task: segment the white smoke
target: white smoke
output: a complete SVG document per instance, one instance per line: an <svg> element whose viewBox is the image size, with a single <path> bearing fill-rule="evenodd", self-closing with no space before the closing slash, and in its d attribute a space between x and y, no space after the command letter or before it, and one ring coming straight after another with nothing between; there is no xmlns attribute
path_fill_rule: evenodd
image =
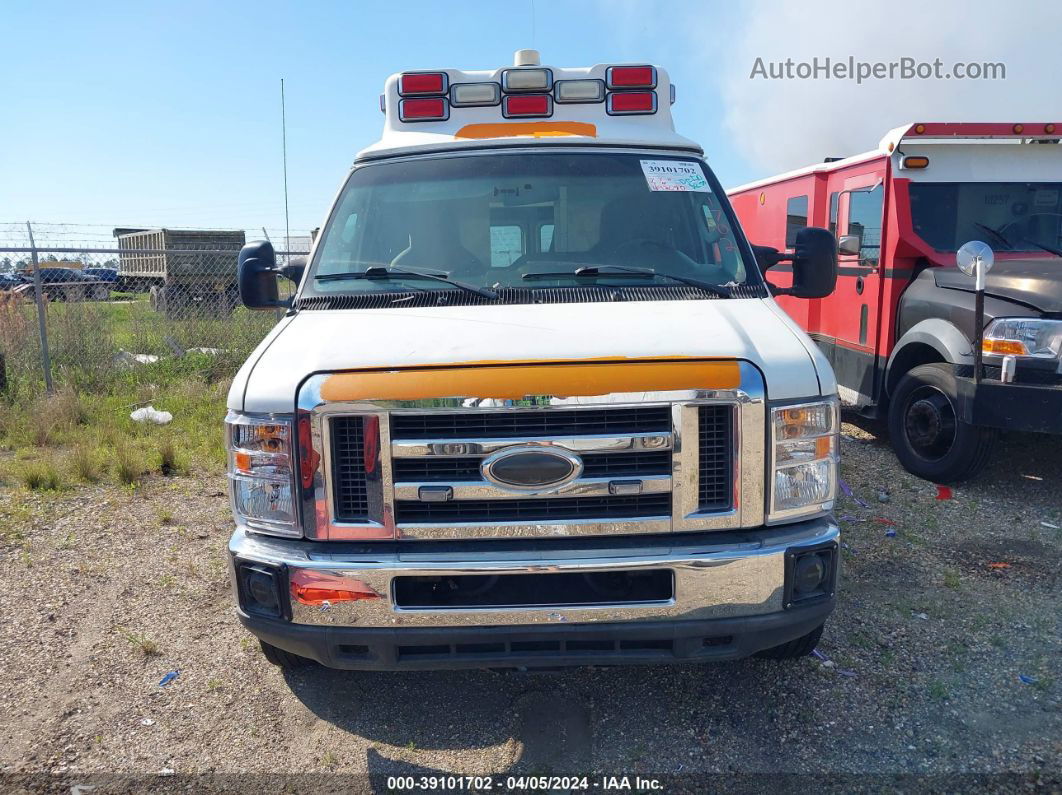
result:
<svg viewBox="0 0 1062 795"><path fill-rule="evenodd" d="M720 75L722 93L726 102L725 127L739 149L763 175L822 161L825 156L846 156L873 149L887 130L912 121L1062 122L1062 3L1025 0L910 0L846 3L829 0L804 0L798 3L757 0L743 5L735 32L721 41L723 52L704 52L704 69ZM1003 62L1007 78L994 80L869 80L805 79L779 80L749 79L757 58L770 62L848 59L851 54L857 61L888 62L907 57L926 62L939 58L947 72L955 62ZM689 26L705 25L694 15Z"/></svg>

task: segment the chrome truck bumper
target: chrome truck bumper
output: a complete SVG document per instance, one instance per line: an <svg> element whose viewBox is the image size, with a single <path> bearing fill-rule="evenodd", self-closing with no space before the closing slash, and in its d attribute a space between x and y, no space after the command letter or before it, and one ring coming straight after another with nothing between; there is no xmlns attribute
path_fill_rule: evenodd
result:
<svg viewBox="0 0 1062 795"><path fill-rule="evenodd" d="M240 620L252 633L270 644L336 668L381 670L656 663L740 658L799 637L821 624L833 609L838 565L838 528L831 518L821 518L777 528L648 537L543 539L511 541L328 543L269 538L237 529L230 542L230 561ZM803 595L793 589L794 562L811 553L826 561L827 575L821 587Z"/></svg>

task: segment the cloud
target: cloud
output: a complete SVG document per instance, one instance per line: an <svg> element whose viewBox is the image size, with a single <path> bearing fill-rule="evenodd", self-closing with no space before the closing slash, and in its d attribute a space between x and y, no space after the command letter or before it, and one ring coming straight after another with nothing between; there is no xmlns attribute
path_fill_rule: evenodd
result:
<svg viewBox="0 0 1062 795"><path fill-rule="evenodd" d="M726 107L724 126L739 150L763 175L820 161L827 156L846 156L874 148L887 130L910 121L1062 121L1062 60L1058 56L1058 43L1062 35L1062 3L1035 3L1028 0L965 0L844 3L831 0L806 0L798 4L756 0L742 6L745 12L721 52L704 53L705 67L719 74ZM1003 62L1006 80L871 80L858 84L853 80L821 79L766 80L749 78L757 57L767 62L810 61L815 57L846 61L852 55L857 61L890 62L906 57L927 62L940 58L946 72L957 62ZM709 25L693 16L690 26Z"/></svg>

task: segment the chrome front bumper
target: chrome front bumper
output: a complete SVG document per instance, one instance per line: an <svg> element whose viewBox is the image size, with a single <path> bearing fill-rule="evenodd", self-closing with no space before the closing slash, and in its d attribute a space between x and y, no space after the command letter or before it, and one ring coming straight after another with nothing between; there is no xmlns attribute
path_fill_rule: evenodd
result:
<svg viewBox="0 0 1062 795"><path fill-rule="evenodd" d="M285 568L289 577L301 570L356 580L376 594L375 598L317 606L291 601L289 625L326 628L458 628L657 621L696 621L750 617L784 613L785 565L787 550L838 542L839 530L832 518L826 517L785 526L741 531L655 536L597 538L564 538L509 541L330 543L272 538L237 529L229 544L231 571L239 560ZM625 572L656 569L674 572L674 596L665 601L600 605L405 609L395 606L393 581L398 576L441 577L462 575Z"/></svg>

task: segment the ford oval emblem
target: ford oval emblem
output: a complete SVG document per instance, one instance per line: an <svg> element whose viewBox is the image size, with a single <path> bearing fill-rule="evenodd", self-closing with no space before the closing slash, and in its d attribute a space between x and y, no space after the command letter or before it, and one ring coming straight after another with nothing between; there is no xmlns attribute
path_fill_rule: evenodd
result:
<svg viewBox="0 0 1062 795"><path fill-rule="evenodd" d="M484 479L501 487L523 491L550 491L560 488L576 479L582 474L583 463L580 457L566 450L547 446L521 446L501 450L483 459L480 469Z"/></svg>

